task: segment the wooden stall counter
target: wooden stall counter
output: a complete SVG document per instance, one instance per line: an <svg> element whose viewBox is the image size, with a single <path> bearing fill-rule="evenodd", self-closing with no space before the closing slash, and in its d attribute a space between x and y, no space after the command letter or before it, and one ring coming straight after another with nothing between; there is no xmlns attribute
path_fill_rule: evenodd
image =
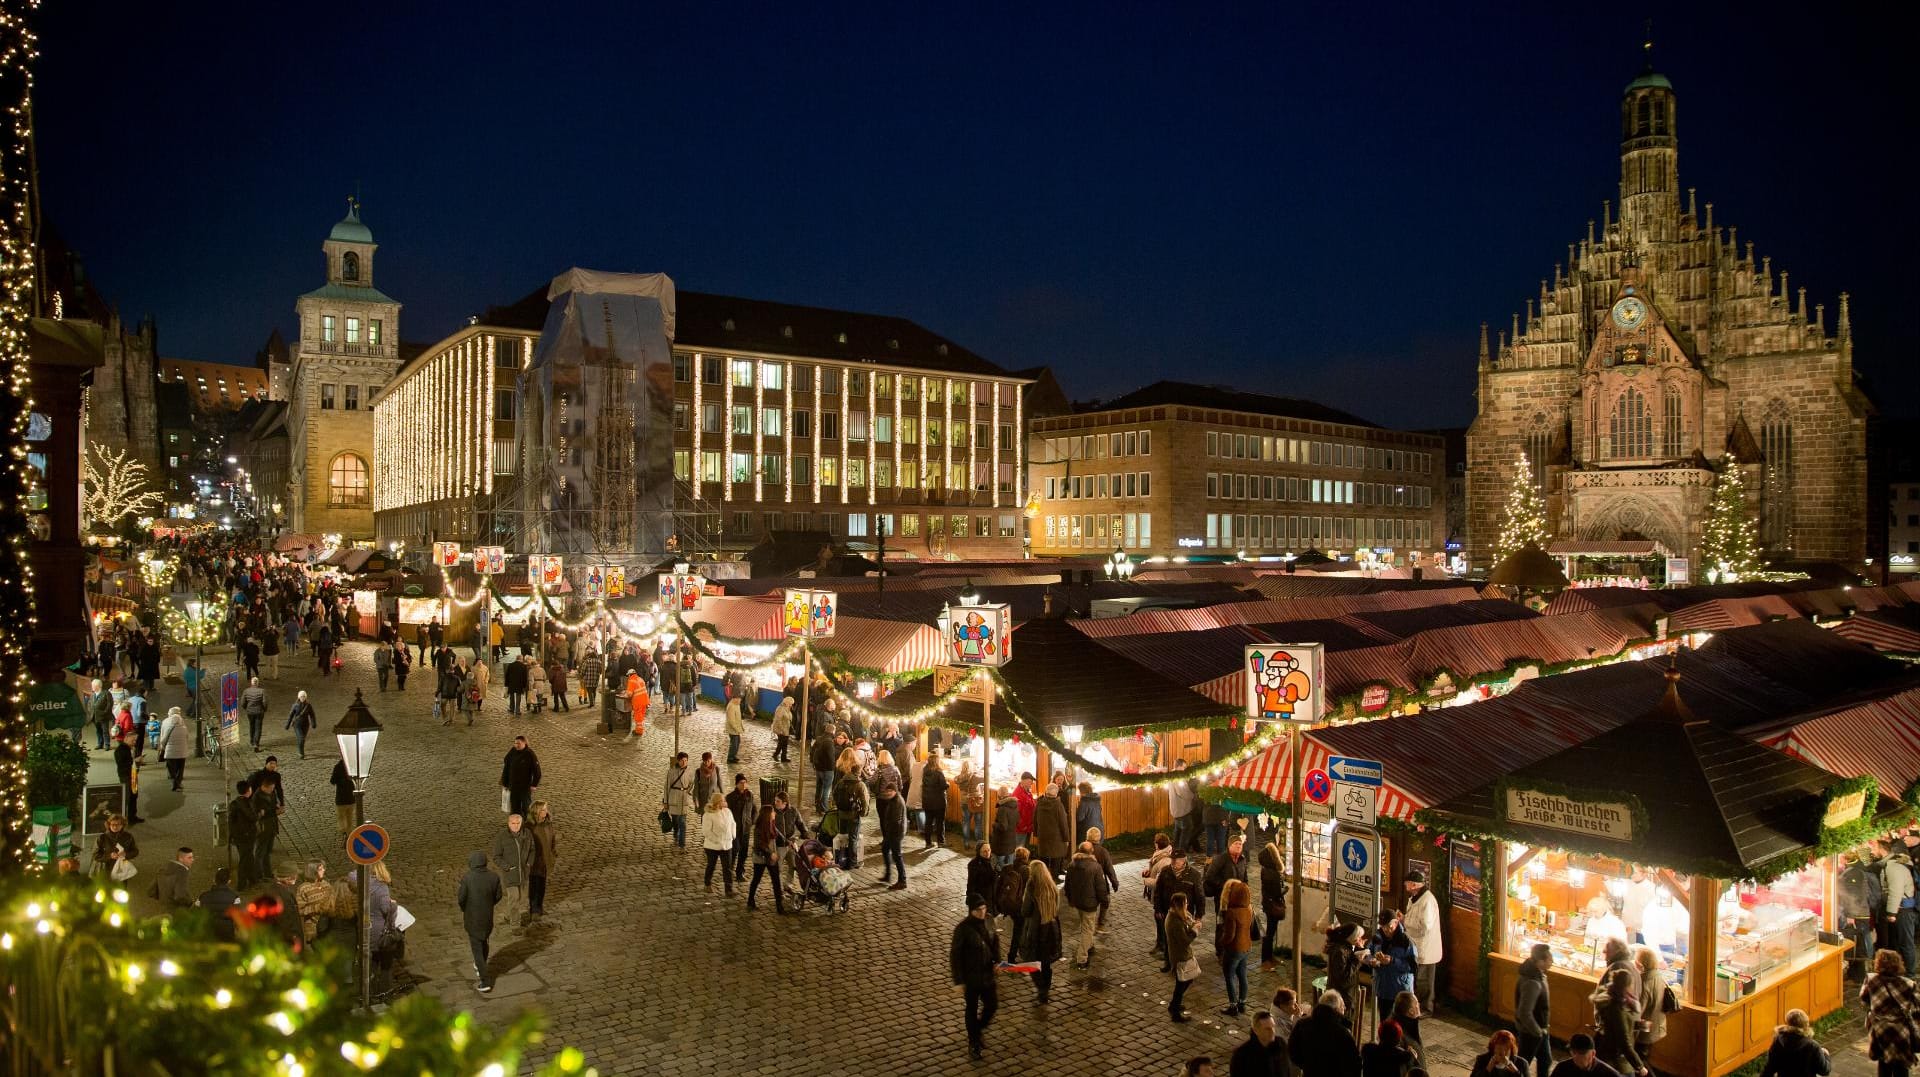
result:
<svg viewBox="0 0 1920 1077"><path fill-rule="evenodd" d="M1667 1036L1655 1045L1651 1062L1659 1071L1681 1077L1720 1077L1764 1053L1789 1009L1802 1009L1816 1020L1841 1007L1845 1000L1845 956L1850 944L1820 944L1768 975L1752 994L1732 1002L1701 1006L1683 1002L1680 1011L1667 1016ZM1548 974L1553 1037L1562 1042L1575 1033L1589 1030L1594 1011L1590 998L1598 984L1598 975L1555 967ZM1488 1010L1496 1016L1512 1021L1514 993L1521 958L1495 953L1490 956Z"/></svg>

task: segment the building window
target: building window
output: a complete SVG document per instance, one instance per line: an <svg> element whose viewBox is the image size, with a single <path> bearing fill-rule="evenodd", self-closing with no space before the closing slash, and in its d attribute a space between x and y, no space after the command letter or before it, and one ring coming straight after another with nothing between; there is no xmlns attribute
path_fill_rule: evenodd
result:
<svg viewBox="0 0 1920 1077"><path fill-rule="evenodd" d="M873 484L877 489L889 489L894 485L893 462L888 459L879 459L874 462L872 470Z"/></svg>
<svg viewBox="0 0 1920 1077"><path fill-rule="evenodd" d="M738 484L747 483L752 480L752 457L750 453L740 452L731 453L730 477L732 482Z"/></svg>
<svg viewBox="0 0 1920 1077"><path fill-rule="evenodd" d="M1610 426L1611 444L1610 459L1641 459L1653 456L1652 433L1652 416L1644 397L1636 388L1628 387L1617 398L1613 409Z"/></svg>
<svg viewBox="0 0 1920 1077"><path fill-rule="evenodd" d="M799 364L792 367L793 379L793 392L798 393L813 393L814 372L815 368L809 365Z"/></svg>
<svg viewBox="0 0 1920 1077"><path fill-rule="evenodd" d="M321 341L330 343L335 340L336 318L332 315L321 315Z"/></svg>
<svg viewBox="0 0 1920 1077"><path fill-rule="evenodd" d="M823 412L820 418L821 437L825 440L838 440L840 417L836 412Z"/></svg>
<svg viewBox="0 0 1920 1077"><path fill-rule="evenodd" d="M723 481L723 475L722 454L717 451L702 451L701 456L701 482L706 483L719 483Z"/></svg>
<svg viewBox="0 0 1920 1077"><path fill-rule="evenodd" d="M343 253L341 277L343 281L360 281L360 261L357 252L348 251Z"/></svg>
<svg viewBox="0 0 1920 1077"><path fill-rule="evenodd" d="M733 360L730 367L731 371L731 384L737 388L749 388L753 386L754 365L752 361L746 360Z"/></svg>
<svg viewBox="0 0 1920 1077"><path fill-rule="evenodd" d="M1662 455L1668 459L1678 459L1684 455L1683 442L1683 412L1681 395L1677 388L1668 387L1663 394L1663 442Z"/></svg>
<svg viewBox="0 0 1920 1077"><path fill-rule="evenodd" d="M720 385L722 376L722 362L719 357L705 356L702 359L702 383L710 385Z"/></svg>
<svg viewBox="0 0 1920 1077"><path fill-rule="evenodd" d="M343 410L359 410L359 385L348 384L344 386Z"/></svg>
<svg viewBox="0 0 1920 1077"><path fill-rule="evenodd" d="M676 353L673 357L674 381L690 384L692 375L692 357L684 353Z"/></svg>
<svg viewBox="0 0 1920 1077"><path fill-rule="evenodd" d="M721 434L721 405L713 402L702 403L702 409L701 432L709 434Z"/></svg>
<svg viewBox="0 0 1920 1077"><path fill-rule="evenodd" d="M836 368L827 367L820 370L820 386L823 394L838 395L840 391L840 371Z"/></svg>
<svg viewBox="0 0 1920 1077"><path fill-rule="evenodd" d="M370 486L368 465L362 457L352 453L343 453L334 458L329 469L329 506L343 508L364 508L370 504Z"/></svg>
<svg viewBox="0 0 1920 1077"><path fill-rule="evenodd" d="M381 342L381 322L378 318L368 321L368 329L367 344L377 347ZM518 350L516 346L514 353L517 365Z"/></svg>
<svg viewBox="0 0 1920 1077"><path fill-rule="evenodd" d="M1792 548L1794 468L1790 411L1784 401L1774 400L1768 407L1762 420L1759 433L1762 462L1760 517L1763 543L1770 549L1783 550Z"/></svg>
<svg viewBox="0 0 1920 1077"><path fill-rule="evenodd" d="M333 410L336 406L336 385L329 383L322 383L320 387L320 409L325 410Z"/></svg>
<svg viewBox="0 0 1920 1077"><path fill-rule="evenodd" d="M731 418L731 431L734 436L746 436L751 434L753 430L753 409L751 405L743 404L737 404L732 407Z"/></svg>
<svg viewBox="0 0 1920 1077"><path fill-rule="evenodd" d="M777 408L768 407L761 410L761 432L764 437L782 437L784 426L784 413Z"/></svg>
<svg viewBox="0 0 1920 1077"><path fill-rule="evenodd" d="M733 515L731 529L736 535L747 535L752 533L752 517L750 512L742 511L736 511Z"/></svg>
<svg viewBox="0 0 1920 1077"><path fill-rule="evenodd" d="M961 538L968 537L968 517L964 514L956 514L951 517L951 537Z"/></svg>
<svg viewBox="0 0 1920 1077"><path fill-rule="evenodd" d="M849 513L846 518L847 522L847 538L862 538L868 535L868 515L864 513Z"/></svg>
<svg viewBox="0 0 1920 1077"><path fill-rule="evenodd" d="M768 484L781 484L784 480L784 458L778 455L768 454L761 457L763 481Z"/></svg>
<svg viewBox="0 0 1920 1077"><path fill-rule="evenodd" d="M1215 431L1207 431L1205 435L1206 455L1212 457L1217 455L1217 447L1218 436Z"/></svg>
<svg viewBox="0 0 1920 1077"><path fill-rule="evenodd" d="M1139 446L1141 455L1150 455L1151 451L1150 446L1150 431L1140 431Z"/></svg>
<svg viewBox="0 0 1920 1077"><path fill-rule="evenodd" d="M1009 514L1001 514L998 519L999 537L1004 538L1011 538L1016 537L1016 516Z"/></svg>
<svg viewBox="0 0 1920 1077"><path fill-rule="evenodd" d="M692 458L690 450L675 450L673 456L674 477L678 481L691 481L691 462Z"/></svg>
<svg viewBox="0 0 1920 1077"><path fill-rule="evenodd" d="M820 461L820 480L823 486L835 487L839 486L839 458L834 456L823 456Z"/></svg>
<svg viewBox="0 0 1920 1077"><path fill-rule="evenodd" d="M811 457L803 455L793 457L792 470L792 482L796 485L810 485L812 481L811 472Z"/></svg>
<svg viewBox="0 0 1920 1077"><path fill-rule="evenodd" d="M355 344L360 343L360 318L349 315L346 319L346 343Z"/></svg>
<svg viewBox="0 0 1920 1077"><path fill-rule="evenodd" d="M785 363L768 361L761 363L761 383L763 388L769 390L783 390L785 386Z"/></svg>
<svg viewBox="0 0 1920 1077"><path fill-rule="evenodd" d="M811 414L806 411L795 411L792 416L792 437L799 441L811 438Z"/></svg>
<svg viewBox="0 0 1920 1077"><path fill-rule="evenodd" d="M874 441L882 443L888 443L892 441L893 425L892 417L888 415L874 416Z"/></svg>
<svg viewBox="0 0 1920 1077"><path fill-rule="evenodd" d="M846 484L850 487L864 487L866 483L866 461L858 458L849 458L845 461L846 475Z"/></svg>
<svg viewBox="0 0 1920 1077"><path fill-rule="evenodd" d="M1147 496L1150 494L1150 473L1139 473L1139 496Z"/></svg>
<svg viewBox="0 0 1920 1077"><path fill-rule="evenodd" d="M901 516L898 521L900 529L898 533L901 538L911 538L920 536L920 516L916 513L909 513Z"/></svg>
<svg viewBox="0 0 1920 1077"><path fill-rule="evenodd" d="M918 418L911 416L903 416L900 421L900 440L905 444L917 444L919 440L918 433Z"/></svg>

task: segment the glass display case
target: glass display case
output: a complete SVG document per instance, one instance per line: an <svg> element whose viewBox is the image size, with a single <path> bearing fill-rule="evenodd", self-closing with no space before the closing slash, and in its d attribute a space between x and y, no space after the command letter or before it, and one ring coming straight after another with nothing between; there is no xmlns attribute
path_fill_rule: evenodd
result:
<svg viewBox="0 0 1920 1077"><path fill-rule="evenodd" d="M1506 899L1508 935L1502 952L1524 957L1534 944L1546 944L1553 951L1556 968L1595 976L1605 967L1604 948L1608 938L1655 947L1676 987L1684 984L1690 916L1685 897L1692 882L1689 877L1666 871L1646 869L1614 859L1504 843L1509 866Z"/></svg>
<svg viewBox="0 0 1920 1077"><path fill-rule="evenodd" d="M1730 1003L1753 992L1768 976L1792 968L1797 959L1815 953L1824 924L1826 870L1819 863L1764 885L1743 883L1727 886L1717 909L1716 999Z"/></svg>

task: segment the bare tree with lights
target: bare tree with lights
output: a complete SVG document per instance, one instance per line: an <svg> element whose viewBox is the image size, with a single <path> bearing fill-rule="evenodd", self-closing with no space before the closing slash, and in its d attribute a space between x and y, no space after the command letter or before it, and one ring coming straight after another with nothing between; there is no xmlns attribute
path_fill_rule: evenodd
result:
<svg viewBox="0 0 1920 1077"><path fill-rule="evenodd" d="M83 510L86 521L110 529L126 518L152 514L164 504L164 494L151 486L151 471L147 465L133 458L124 450L115 450L103 445L93 445L92 454L98 457L99 467L91 457L85 461L83 476Z"/></svg>

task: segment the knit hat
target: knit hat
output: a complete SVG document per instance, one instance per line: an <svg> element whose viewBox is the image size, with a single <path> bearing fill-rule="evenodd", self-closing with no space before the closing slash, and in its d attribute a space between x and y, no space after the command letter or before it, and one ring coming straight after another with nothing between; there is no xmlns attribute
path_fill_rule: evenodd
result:
<svg viewBox="0 0 1920 1077"><path fill-rule="evenodd" d="M977 893L970 893L967 898L967 907L969 911L978 908L986 907L989 903L986 897Z"/></svg>

